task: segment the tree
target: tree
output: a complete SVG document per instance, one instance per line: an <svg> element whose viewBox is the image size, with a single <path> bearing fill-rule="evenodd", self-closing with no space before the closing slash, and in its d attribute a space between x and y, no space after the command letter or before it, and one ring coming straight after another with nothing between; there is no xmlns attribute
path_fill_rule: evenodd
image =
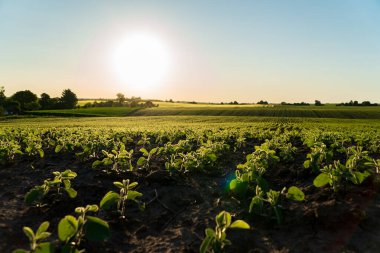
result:
<svg viewBox="0 0 380 253"><path fill-rule="evenodd" d="M38 103L36 94L32 93L30 90L27 90L23 91L19 91L12 95L11 99L20 103L20 109L23 111L27 110L31 110L38 109L37 107Z"/></svg>
<svg viewBox="0 0 380 253"><path fill-rule="evenodd" d="M123 104L124 103L126 99L124 95L125 94L120 93L117 93L116 96L117 96L117 100L119 104Z"/></svg>
<svg viewBox="0 0 380 253"><path fill-rule="evenodd" d="M267 101L259 100L261 101L257 102L257 104L265 104L265 105L269 103Z"/></svg>
<svg viewBox="0 0 380 253"><path fill-rule="evenodd" d="M63 108L67 109L71 109L75 108L76 105L78 101L76 94L74 93L69 89L65 89L62 93L62 95L60 99L60 103L61 103Z"/></svg>
<svg viewBox="0 0 380 253"><path fill-rule="evenodd" d="M40 98L39 103L41 107L41 109L51 109L52 103L52 101L50 97L47 93L42 93Z"/></svg>
<svg viewBox="0 0 380 253"><path fill-rule="evenodd" d="M315 100L315 106L322 106L322 105L321 101L317 100Z"/></svg>
<svg viewBox="0 0 380 253"><path fill-rule="evenodd" d="M0 106L3 106L6 100L5 91L4 87L2 87L4 86L0 87Z"/></svg>

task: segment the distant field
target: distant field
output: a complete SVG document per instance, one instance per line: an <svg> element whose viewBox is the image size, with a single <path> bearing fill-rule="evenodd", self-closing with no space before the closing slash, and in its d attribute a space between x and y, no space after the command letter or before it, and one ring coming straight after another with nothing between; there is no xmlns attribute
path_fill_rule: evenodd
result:
<svg viewBox="0 0 380 253"><path fill-rule="evenodd" d="M331 105L321 106L305 106L261 105L230 105L208 104L171 103L165 102L158 102L159 106L145 109L141 108L117 107L106 107L84 108L65 110L44 110L29 112L27 113L31 115L42 116L61 116L65 117L70 116L85 117L91 116L98 117L131 116L173 116L177 115L200 116L249 116L272 117L291 117L314 118L330 118L353 119L380 119L380 106L372 107L348 107Z"/></svg>

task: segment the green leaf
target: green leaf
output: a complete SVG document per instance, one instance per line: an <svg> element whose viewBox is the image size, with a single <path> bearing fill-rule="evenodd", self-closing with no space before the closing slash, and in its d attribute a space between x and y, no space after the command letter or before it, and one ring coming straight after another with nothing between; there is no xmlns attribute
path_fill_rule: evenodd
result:
<svg viewBox="0 0 380 253"><path fill-rule="evenodd" d="M102 164L102 161L98 160L97 160L93 162L92 167L93 168L95 168Z"/></svg>
<svg viewBox="0 0 380 253"><path fill-rule="evenodd" d="M229 185L230 190L233 191L236 189L237 185L238 184L237 179L233 179L233 181L232 179Z"/></svg>
<svg viewBox="0 0 380 253"><path fill-rule="evenodd" d="M35 253L53 253L55 252L55 248L53 244L49 242L43 242L45 243L40 243L36 248Z"/></svg>
<svg viewBox="0 0 380 253"><path fill-rule="evenodd" d="M120 188L120 189L124 187L124 185L120 182L117 181L112 183L117 187Z"/></svg>
<svg viewBox="0 0 380 253"><path fill-rule="evenodd" d="M353 183L358 185L362 183L370 174L369 172L362 172L364 173L357 171L355 172L353 172L351 177L350 179Z"/></svg>
<svg viewBox="0 0 380 253"><path fill-rule="evenodd" d="M136 182L131 183L129 185L129 189L131 189L137 186L139 184Z"/></svg>
<svg viewBox="0 0 380 253"><path fill-rule="evenodd" d="M61 145L57 145L55 148L55 153L56 153L60 152L63 146Z"/></svg>
<svg viewBox="0 0 380 253"><path fill-rule="evenodd" d="M139 166L143 166L145 164L146 160L146 158L142 156L142 157L139 158L137 162L138 167Z"/></svg>
<svg viewBox="0 0 380 253"><path fill-rule="evenodd" d="M105 221L99 218L91 216L87 216L87 221L85 224L85 232L86 238L90 241L100 241L104 240L110 236L110 232L108 223Z"/></svg>
<svg viewBox="0 0 380 253"><path fill-rule="evenodd" d="M216 217L216 224L217 222L218 226L222 227L226 226L224 227L229 227L229 226L231 223L231 217L230 213L226 212L227 211L223 211L219 213Z"/></svg>
<svg viewBox="0 0 380 253"><path fill-rule="evenodd" d="M34 187L36 188L32 188L25 196L25 203L29 205L31 205L36 201L40 199L44 194L44 193L41 187Z"/></svg>
<svg viewBox="0 0 380 253"><path fill-rule="evenodd" d="M72 215L68 215L64 217L66 218L61 219L61 220L58 225L58 236L61 241L66 242L70 240L76 233L78 228L78 222L75 217L71 216Z"/></svg>
<svg viewBox="0 0 380 253"><path fill-rule="evenodd" d="M37 236L44 232L46 232L50 224L48 221L46 221L42 223L37 230L36 234Z"/></svg>
<svg viewBox="0 0 380 253"><path fill-rule="evenodd" d="M304 168L309 168L310 166L310 160L306 160L303 165L304 165Z"/></svg>
<svg viewBox="0 0 380 253"><path fill-rule="evenodd" d="M322 173L320 174L314 179L313 183L315 187L322 187L329 183L330 182L330 178L328 174Z"/></svg>
<svg viewBox="0 0 380 253"><path fill-rule="evenodd" d="M260 214L262 213L263 205L263 200L257 196L256 196L252 198L249 208L249 213Z"/></svg>
<svg viewBox="0 0 380 253"><path fill-rule="evenodd" d="M49 232L42 232L41 234L37 235L36 236L37 241L38 240L42 240L47 238L52 234Z"/></svg>
<svg viewBox="0 0 380 253"><path fill-rule="evenodd" d="M137 198L137 197L141 197L143 194L137 191L130 190L129 192L128 190L128 194L127 199L129 200L133 200Z"/></svg>
<svg viewBox="0 0 380 253"><path fill-rule="evenodd" d="M72 188L67 188L69 189L65 188L65 190L69 196L71 198L75 198L77 195L77 191Z"/></svg>
<svg viewBox="0 0 380 253"><path fill-rule="evenodd" d="M213 239L213 237L206 237L203 241L200 247L200 253L207 253L207 251Z"/></svg>
<svg viewBox="0 0 380 253"><path fill-rule="evenodd" d="M118 202L120 196L119 195L119 194L112 191L109 191L102 199L100 203L100 208L107 210L111 208L112 206Z"/></svg>
<svg viewBox="0 0 380 253"><path fill-rule="evenodd" d="M305 198L305 196L302 190L301 191L298 187L292 186L291 186L288 191L286 195L287 198L292 200L295 201L303 201Z"/></svg>
<svg viewBox="0 0 380 253"><path fill-rule="evenodd" d="M214 237L215 235L215 231L214 230L210 228L206 228L205 233L207 237Z"/></svg>
<svg viewBox="0 0 380 253"><path fill-rule="evenodd" d="M145 148L141 148L140 151L141 152L142 152L144 156L148 156L149 153L148 152ZM141 144L142 144L142 143L141 142Z"/></svg>
<svg viewBox="0 0 380 253"><path fill-rule="evenodd" d="M29 227L23 227L23 231L25 235L29 238L30 241L32 241L35 236L33 230Z"/></svg>
<svg viewBox="0 0 380 253"><path fill-rule="evenodd" d="M249 224L242 220L237 220L233 222L230 226L231 229L250 229L250 228Z"/></svg>
<svg viewBox="0 0 380 253"><path fill-rule="evenodd" d="M22 249L17 249L13 251L11 252L13 253L28 253L29 251Z"/></svg>
<svg viewBox="0 0 380 253"><path fill-rule="evenodd" d="M44 156L44 151L42 149L38 149L39 154L42 159Z"/></svg>
<svg viewBox="0 0 380 253"><path fill-rule="evenodd" d="M99 208L98 206L94 204L95 205L87 205L86 207L87 211L94 212L98 212Z"/></svg>

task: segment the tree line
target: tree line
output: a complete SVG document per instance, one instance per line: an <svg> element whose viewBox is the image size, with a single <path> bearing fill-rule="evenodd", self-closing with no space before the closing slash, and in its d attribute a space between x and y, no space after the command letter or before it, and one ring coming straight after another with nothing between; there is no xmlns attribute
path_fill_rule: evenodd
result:
<svg viewBox="0 0 380 253"><path fill-rule="evenodd" d="M28 111L43 109L71 109L76 107L78 100L76 94L69 89L63 90L61 97L52 98L46 93L41 94L40 98L36 97L38 96L29 90L18 91L8 98L5 95L5 91L4 87L0 87L0 112L10 114L17 114L21 112Z"/></svg>

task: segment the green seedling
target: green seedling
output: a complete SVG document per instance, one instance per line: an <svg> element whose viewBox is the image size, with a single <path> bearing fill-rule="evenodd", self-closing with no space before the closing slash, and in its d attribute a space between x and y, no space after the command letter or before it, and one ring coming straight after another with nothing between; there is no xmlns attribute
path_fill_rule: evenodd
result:
<svg viewBox="0 0 380 253"><path fill-rule="evenodd" d="M85 207L76 207L75 212L78 216L77 218L71 215L68 215L61 219L58 225L58 238L63 244L62 252L75 253L84 251L79 249L81 243L83 239L87 239L89 241L102 241L108 238L110 234L109 226L107 222L97 217L93 216L87 215L88 212L97 212L100 208L96 205L88 205Z"/></svg>
<svg viewBox="0 0 380 253"><path fill-rule="evenodd" d="M307 159L304 163L304 167L307 168L311 168L313 172L318 172L324 162L330 162L333 156L333 152L332 150L328 150L326 145L324 143L320 142L316 142L312 148L311 146L311 152L307 155Z"/></svg>
<svg viewBox="0 0 380 253"><path fill-rule="evenodd" d="M322 169L320 174L315 178L313 182L314 186L318 187L322 187L328 184L335 192L337 192L350 181L355 184L360 185L370 174L369 170L362 172L353 170L346 166L340 163L340 161L334 161L334 163L326 166Z"/></svg>
<svg viewBox="0 0 380 253"><path fill-rule="evenodd" d="M292 186L286 192L286 187L281 191L270 190L265 192L259 187L261 186L256 186L256 195L252 199L249 208L249 213L260 215L265 215L272 216L273 212L278 224L281 224L283 220L282 205L281 205L283 197L290 200L295 201L303 201L305 197L304 193L298 187Z"/></svg>
<svg viewBox="0 0 380 253"><path fill-rule="evenodd" d="M54 191L59 197L65 191L70 198L74 198L77 196L77 192L71 187L71 180L77 176L77 173L70 170L66 170L63 172L53 172L54 178L45 180L44 184L35 187L30 190L25 196L25 202L29 205L37 204L36 205L41 207L43 197L47 195L50 191Z"/></svg>
<svg viewBox="0 0 380 253"><path fill-rule="evenodd" d="M143 156L142 156L138 159L137 164L139 167L149 169L149 165L152 158L157 152L158 150L158 148L154 148L152 149L148 152L145 148L141 148L140 151L141 152L143 153Z"/></svg>
<svg viewBox="0 0 380 253"><path fill-rule="evenodd" d="M49 242L40 242L42 241L49 237L50 237L51 233L46 231L47 230L49 226L49 222L45 221L39 227L35 233L30 227L23 227L23 231L26 236L28 237L30 245L30 249L29 250L21 249L17 249L12 252L14 253L53 253L55 250L54 246Z"/></svg>
<svg viewBox="0 0 380 253"><path fill-rule="evenodd" d="M200 247L200 253L218 253L223 252L224 246L231 245L231 241L226 238L227 237L226 233L227 229L250 229L249 224L242 220L237 220L231 223L231 216L229 212L223 211L217 215L215 219L216 225L215 229L209 228L205 229L205 237Z"/></svg>
<svg viewBox="0 0 380 253"><path fill-rule="evenodd" d="M102 150L102 152L105 157L104 159L95 161L92 165L93 169L101 165L107 166L112 165L111 171L113 171L117 173L119 173L126 170L133 171L132 158L133 153L133 149L132 148L129 152L125 149L125 145L121 143L120 146L119 150L115 149L113 149L110 153L105 150Z"/></svg>
<svg viewBox="0 0 380 253"><path fill-rule="evenodd" d="M138 184L137 182L130 183L129 179L119 182L114 182L115 186L120 189L118 194L113 191L109 191L102 199L100 203L100 207L105 210L110 210L113 206L117 204L117 210L121 216L121 218L125 218L124 213L125 215L125 207L128 200L132 201L138 204L140 209L142 210L145 208L145 204L137 199L143 195L140 192L133 190Z"/></svg>

